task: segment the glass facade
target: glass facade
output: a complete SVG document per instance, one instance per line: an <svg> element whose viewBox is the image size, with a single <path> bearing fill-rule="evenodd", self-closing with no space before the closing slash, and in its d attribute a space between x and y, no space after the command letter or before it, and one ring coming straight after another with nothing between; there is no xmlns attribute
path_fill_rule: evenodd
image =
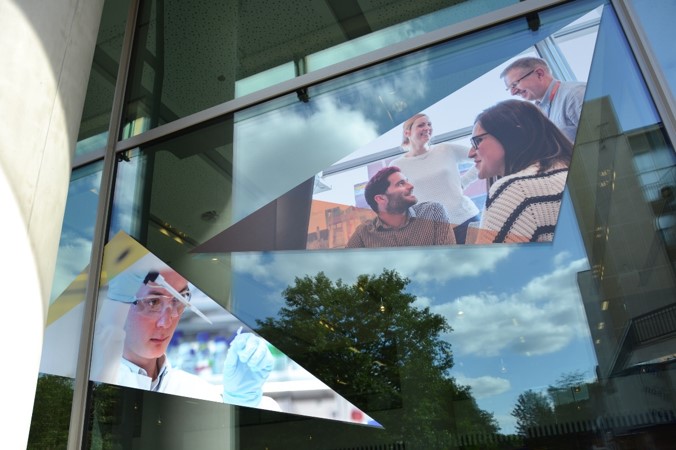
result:
<svg viewBox="0 0 676 450"><path fill-rule="evenodd" d="M244 3L215 1L189 5L179 1L143 1L137 26L131 83L126 102L123 137L128 137L230 100L345 60L513 3L505 0L499 2L471 1L446 2L434 0L413 2L379 1L280 2L276 4L249 2Z"/></svg>
<svg viewBox="0 0 676 450"><path fill-rule="evenodd" d="M90 75L75 153L75 157L82 159L96 154L101 155L106 146L112 106L117 78L125 28L130 0L118 2L105 2Z"/></svg>
<svg viewBox="0 0 676 450"><path fill-rule="evenodd" d="M53 302L75 310L87 301L99 302L99 322L104 298L81 290L96 225L105 227L108 243L124 232L271 345L277 364L261 391L280 408L234 406L175 391L154 392L90 380L81 424L83 448L506 449L672 449L676 419L673 362L676 354L675 281L676 229L674 196L676 153L611 1L551 2L548 8L532 12L516 2L320 2L267 4L208 2L196 6L156 0L140 2L131 55L127 87L122 114L120 142L105 155L115 159L111 207L106 224L94 224L102 166L100 161L74 170ZM402 155L402 123L423 110L432 123L431 144L461 147L469 153L478 114L530 85L526 72L519 87L506 92L501 72L525 56L540 56L563 83L583 82L586 92L553 241L528 244L448 245L348 249L348 239L359 222L365 184L374 173ZM66 415L40 428L47 407L68 411L80 334L58 345L62 368L42 364L30 448L60 447L68 437ZM221 324L213 312L211 325L184 316L180 339L187 349L215 348ZM463 193L483 216L493 180L479 180L464 188ZM441 32L443 37L388 58L379 53ZM330 75L304 86L303 77L315 71ZM340 65L357 59L372 61L345 72ZM217 357L210 355L210 370L197 375L212 381ZM456 169L462 174L470 173L475 161L463 160ZM95 127L88 113L82 125L106 133L109 125ZM103 293L113 275L103 271L100 285ZM299 375L301 371L319 379L321 389ZM60 336L59 316L46 330ZM347 401L339 404L327 399L328 391ZM170 362L185 369L185 359Z"/></svg>

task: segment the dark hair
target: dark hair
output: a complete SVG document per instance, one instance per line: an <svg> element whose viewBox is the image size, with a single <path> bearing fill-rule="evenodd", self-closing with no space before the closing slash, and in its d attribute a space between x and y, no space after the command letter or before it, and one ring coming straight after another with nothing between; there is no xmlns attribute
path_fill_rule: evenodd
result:
<svg viewBox="0 0 676 450"><path fill-rule="evenodd" d="M371 177L365 188L365 197L366 201L374 212L378 213L378 205L374 198L375 196L384 194L387 190L390 184L388 177L394 173L400 172L399 168L395 166L389 166L381 169Z"/></svg>
<svg viewBox="0 0 676 450"><path fill-rule="evenodd" d="M500 142L505 152L505 175L517 172L535 163L539 163L539 172L545 172L557 162L569 166L572 154L573 145L568 139L542 112L539 108L529 102L517 100L505 100L485 110L477 116L474 123L480 123L481 127Z"/></svg>

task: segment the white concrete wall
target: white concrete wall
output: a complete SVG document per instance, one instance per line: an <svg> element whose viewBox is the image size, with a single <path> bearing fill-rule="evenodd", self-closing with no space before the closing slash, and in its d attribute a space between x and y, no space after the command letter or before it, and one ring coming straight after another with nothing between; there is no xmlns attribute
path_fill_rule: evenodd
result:
<svg viewBox="0 0 676 450"><path fill-rule="evenodd" d="M0 203L2 214L0 233L4 240L0 254L0 283L5 293L3 301L5 319L0 331L0 339L4 352L0 384L3 388L0 416L12 419L0 421L0 433L4 448L26 448L41 350L43 328L58 247L70 173L71 156L75 146L102 8L104 0L0 0L0 137Z"/></svg>

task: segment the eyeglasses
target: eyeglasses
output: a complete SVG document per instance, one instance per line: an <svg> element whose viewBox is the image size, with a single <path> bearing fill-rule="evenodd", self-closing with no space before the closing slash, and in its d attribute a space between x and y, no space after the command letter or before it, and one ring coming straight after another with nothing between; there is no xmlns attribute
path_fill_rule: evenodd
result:
<svg viewBox="0 0 676 450"><path fill-rule="evenodd" d="M509 85L506 89L506 91L510 91L516 88L522 80L534 73L535 69L532 70L524 75L520 78Z"/></svg>
<svg viewBox="0 0 676 450"><path fill-rule="evenodd" d="M178 299L172 296L158 295L151 295L146 297L136 299L133 303L140 314L152 317L159 317L164 312L165 308L171 308L170 317L175 318L180 317L186 308L186 305ZM181 293L183 297L186 301L190 301L191 294L188 290Z"/></svg>
<svg viewBox="0 0 676 450"><path fill-rule="evenodd" d="M491 133L486 132L469 138L473 148L478 148L481 143L485 138L485 136L489 135Z"/></svg>

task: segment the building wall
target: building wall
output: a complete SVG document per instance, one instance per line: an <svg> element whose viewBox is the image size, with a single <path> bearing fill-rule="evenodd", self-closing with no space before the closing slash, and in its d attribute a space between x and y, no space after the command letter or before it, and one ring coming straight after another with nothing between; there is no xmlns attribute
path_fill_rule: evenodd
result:
<svg viewBox="0 0 676 450"><path fill-rule="evenodd" d="M45 2L8 0L0 3L0 61L3 68L0 79L0 191L2 196L3 218L0 228L7 241L0 257L2 284L12 290L18 319L9 321L2 328L0 337L7 350L5 358L16 370L3 370L2 383L11 398L3 398L2 415L14 419L3 422L2 436L9 440L11 449L23 447L27 439L42 343L42 335L53 276L71 166L71 159L77 135L103 0L81 2L70 0ZM18 340L21 345L10 345Z"/></svg>

